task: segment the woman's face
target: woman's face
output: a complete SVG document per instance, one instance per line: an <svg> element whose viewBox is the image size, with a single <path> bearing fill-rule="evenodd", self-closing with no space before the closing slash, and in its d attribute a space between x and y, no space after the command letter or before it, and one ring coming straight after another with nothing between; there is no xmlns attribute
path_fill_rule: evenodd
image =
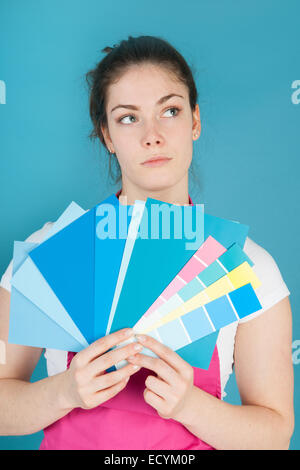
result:
<svg viewBox="0 0 300 470"><path fill-rule="evenodd" d="M194 113L191 111L187 89L182 83L175 81L173 75L164 68L149 64L132 66L118 81L109 87L108 92L106 109L108 125L108 130L102 128L107 147L116 154L122 173L122 179L123 187L135 186L145 191L155 191L164 190L177 184L188 176L188 169L191 163L193 150L193 142L197 131L199 136L201 127L198 104ZM145 164L146 160L159 156L170 158L163 163ZM177 96L164 98L173 94Z"/></svg>

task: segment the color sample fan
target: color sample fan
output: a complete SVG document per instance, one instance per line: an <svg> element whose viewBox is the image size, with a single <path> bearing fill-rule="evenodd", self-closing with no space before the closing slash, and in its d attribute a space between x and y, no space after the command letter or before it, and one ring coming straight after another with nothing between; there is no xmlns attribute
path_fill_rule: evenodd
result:
<svg viewBox="0 0 300 470"><path fill-rule="evenodd" d="M189 206L179 206L148 198L147 201L136 201L133 206L122 206L114 194L86 212L74 203L70 204L39 245L25 242L15 242L14 247L12 286L10 312L9 343L79 352L101 336L125 327L134 327L135 331L147 333L168 345L192 365L199 368L208 369L216 342L219 329L231 322L261 308L254 290L260 284L251 267L253 263L242 250L249 228L239 223L204 214L203 205ZM190 219L192 227L197 227L192 242L190 235L185 232L178 237L178 224L165 238L162 228L170 223L170 212ZM142 237L141 232L146 226L152 230L159 228L157 238ZM153 219L153 208L159 209L159 219ZM167 207L168 211L160 210ZM152 353L145 349L146 354Z"/></svg>

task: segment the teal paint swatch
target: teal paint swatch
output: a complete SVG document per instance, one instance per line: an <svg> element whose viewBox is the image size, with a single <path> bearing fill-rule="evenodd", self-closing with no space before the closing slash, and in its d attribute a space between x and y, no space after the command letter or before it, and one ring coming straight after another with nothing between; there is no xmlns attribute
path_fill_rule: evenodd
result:
<svg viewBox="0 0 300 470"><path fill-rule="evenodd" d="M201 285L198 279L194 278L187 284L177 293L184 302L185 302L196 295L200 292L205 289L205 287Z"/></svg>

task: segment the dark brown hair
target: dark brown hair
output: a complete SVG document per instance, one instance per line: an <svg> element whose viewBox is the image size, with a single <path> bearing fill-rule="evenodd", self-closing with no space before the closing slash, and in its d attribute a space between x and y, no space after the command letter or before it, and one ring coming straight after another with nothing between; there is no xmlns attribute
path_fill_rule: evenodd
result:
<svg viewBox="0 0 300 470"><path fill-rule="evenodd" d="M130 66L147 63L162 66L173 74L175 78L185 84L189 92L189 99L191 110L194 111L197 103L198 94L192 72L186 61L180 53L167 41L159 37L149 36L142 36L136 37L128 36L128 40L123 40L112 47L106 47L101 51L107 54L96 66L85 75L89 90L89 107L90 115L93 125L92 131L88 137L92 140L99 138L109 155L109 172L111 176L111 155L107 147L100 127L107 128L106 101L108 87L122 76ZM117 183L121 180L121 171L116 158L115 163L117 170L117 177L114 182Z"/></svg>

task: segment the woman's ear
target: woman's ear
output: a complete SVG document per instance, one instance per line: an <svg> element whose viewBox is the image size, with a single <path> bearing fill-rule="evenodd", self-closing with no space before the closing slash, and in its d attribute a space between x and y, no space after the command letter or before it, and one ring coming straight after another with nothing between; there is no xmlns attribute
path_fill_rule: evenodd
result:
<svg viewBox="0 0 300 470"><path fill-rule="evenodd" d="M110 153L114 153L114 151L111 139L110 138L109 132L106 126L100 125L100 126L103 136L106 146L108 149Z"/></svg>
<svg viewBox="0 0 300 470"><path fill-rule="evenodd" d="M200 111L198 103L197 103L195 107L195 109L192 114L193 116L193 122L192 129L193 135L197 138L200 136L201 132L201 124L200 115Z"/></svg>

